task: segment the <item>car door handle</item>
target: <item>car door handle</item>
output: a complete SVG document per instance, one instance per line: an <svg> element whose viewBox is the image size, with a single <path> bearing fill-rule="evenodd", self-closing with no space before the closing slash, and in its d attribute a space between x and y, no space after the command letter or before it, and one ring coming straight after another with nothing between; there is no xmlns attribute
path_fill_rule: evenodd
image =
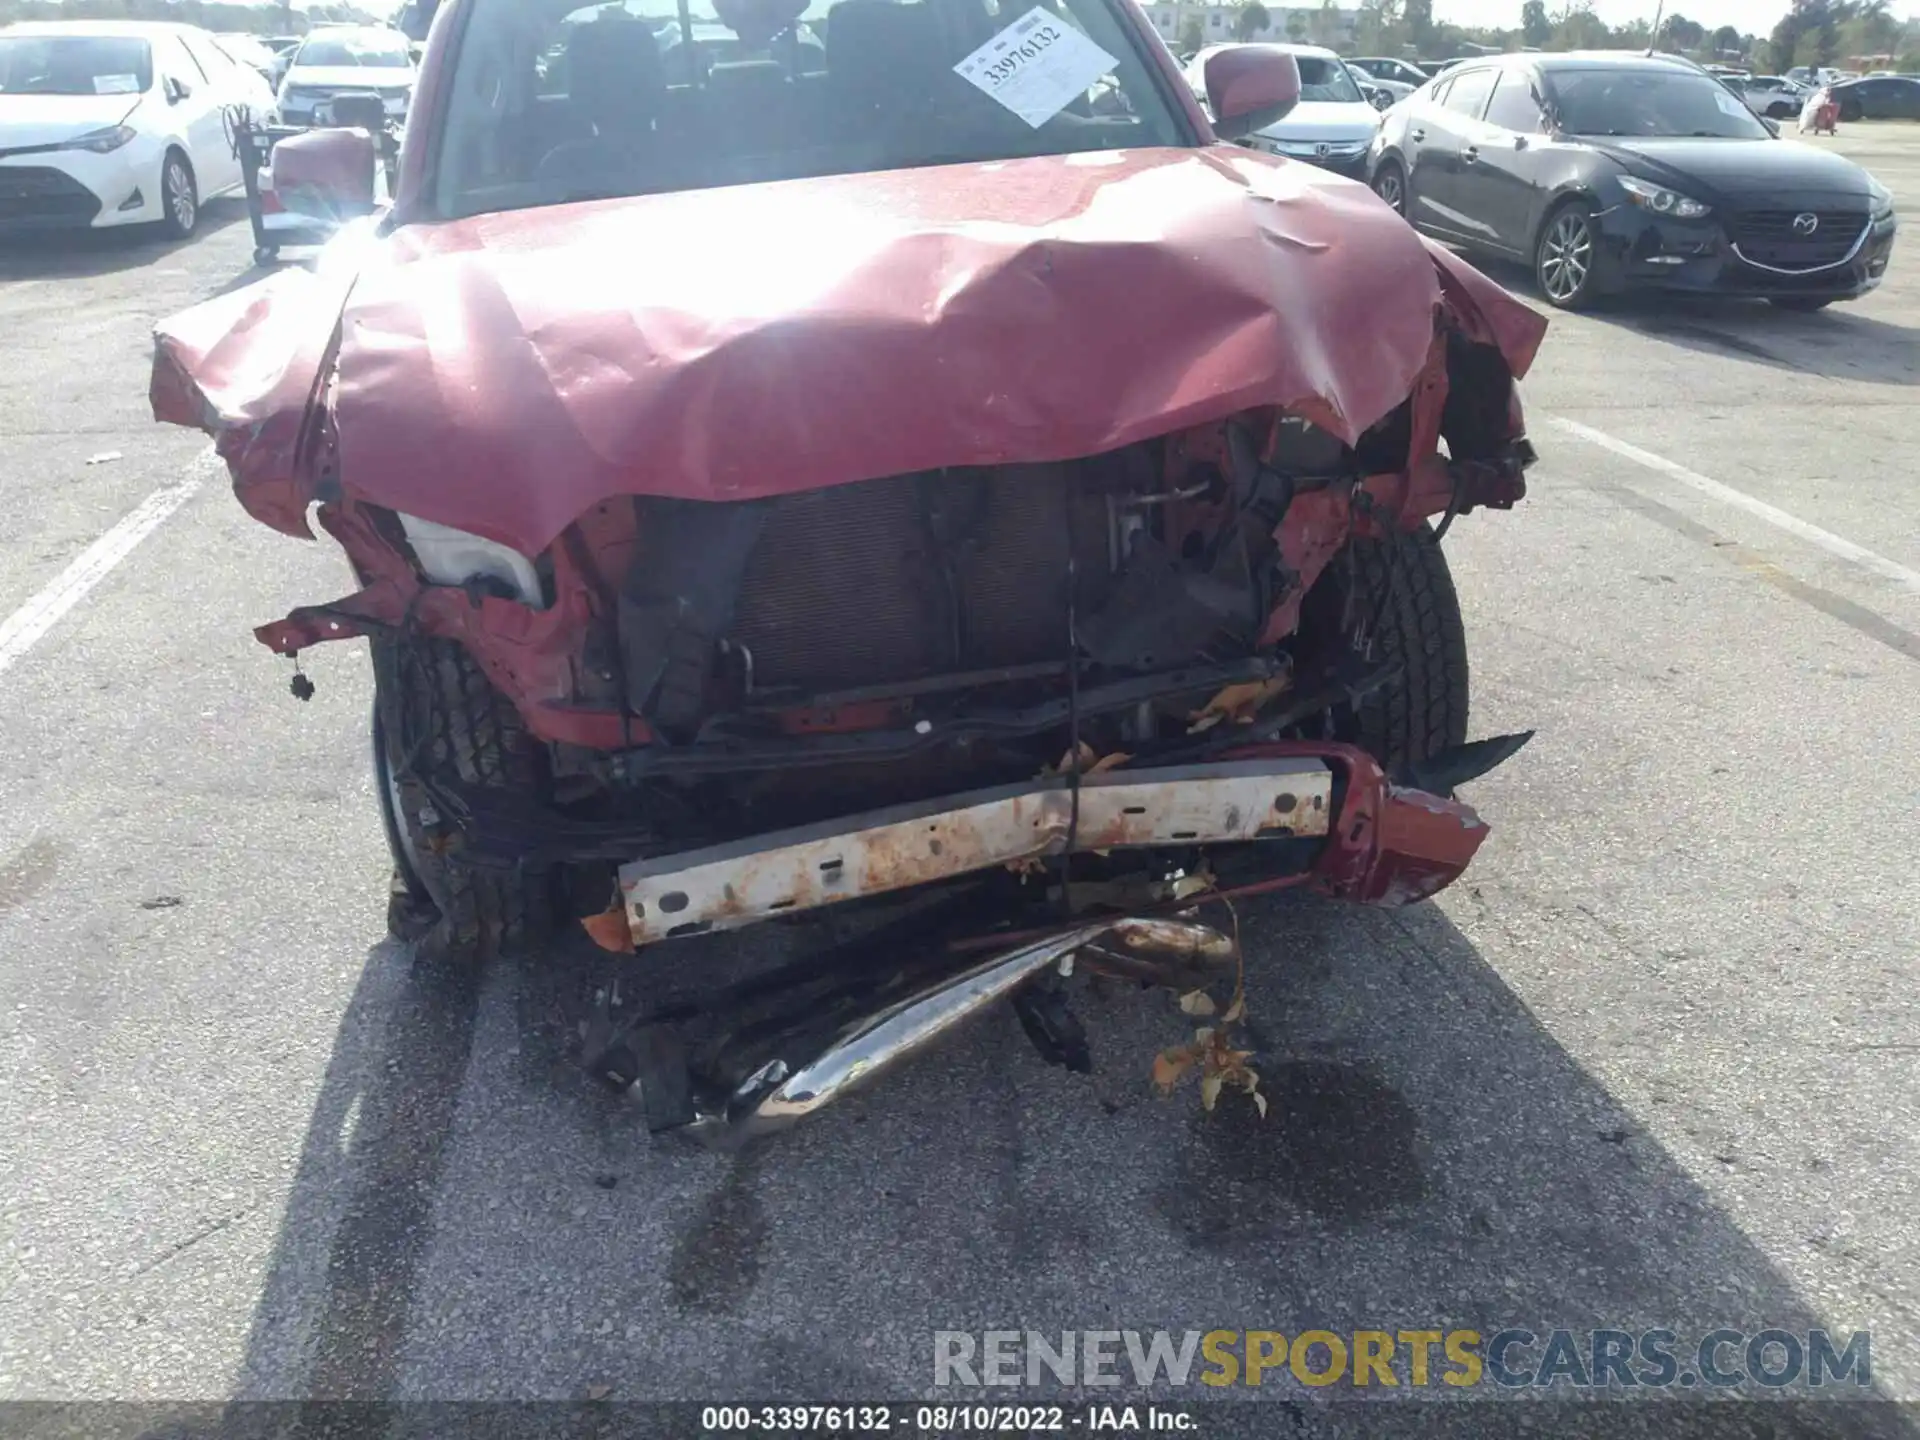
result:
<svg viewBox="0 0 1920 1440"><path fill-rule="evenodd" d="M1478 147L1469 145L1462 150L1463 161L1468 164L1476 163L1480 153Z"/></svg>
<svg viewBox="0 0 1920 1440"><path fill-rule="evenodd" d="M1422 128L1415 128L1410 133L1411 138L1417 142L1423 142L1426 138L1426 131Z"/></svg>

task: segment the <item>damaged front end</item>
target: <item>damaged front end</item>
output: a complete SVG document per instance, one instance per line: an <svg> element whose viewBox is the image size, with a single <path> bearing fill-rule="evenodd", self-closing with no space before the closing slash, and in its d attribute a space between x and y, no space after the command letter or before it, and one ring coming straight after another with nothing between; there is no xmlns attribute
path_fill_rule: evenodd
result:
<svg viewBox="0 0 1920 1440"><path fill-rule="evenodd" d="M250 510L301 534L311 512L352 558L358 589L259 628L261 641L289 658L327 640L372 636L380 697L382 788L401 871L445 917L455 903L480 949L506 925L573 919L619 961L587 1030L588 1065L623 1085L641 1079L650 1124L742 1134L799 1119L992 1003L1009 1000L1046 1058L1083 1069L1087 1047L1061 991L1063 968L1190 990L1236 951L1195 907L1295 885L1377 906L1423 900L1462 873L1487 831L1452 791L1511 755L1525 736L1466 743L1464 643L1437 541L1459 516L1520 501L1531 459L1516 388L1540 328L1465 267L1363 213L1341 238L1428 268L1390 272L1400 295L1370 334L1306 347L1310 316L1261 339L1261 365L1179 338L1124 371L1130 391L1074 389L1071 345L1025 405L1059 422L1031 444L999 403L962 433L817 437L825 418L774 407L749 442L711 417L712 367L731 365L746 390L773 372L736 337L666 373L700 377L706 410L655 386L650 350L601 331L543 359L546 372L588 375L553 422L503 378L541 326L466 371L396 378L395 276L344 282L323 273L184 317L161 331L155 412L212 430ZM709 935L772 922L835 938L771 976L684 1002L665 999ZM496 415L435 429L449 394L476 395L557 437L546 486L472 446ZM860 353L947 363L911 295ZM1188 307L1244 307L1229 333L1272 324L1276 305L1243 273ZM432 440L469 465L467 510L418 484ZM982 311L997 284L1030 293L1029 243L969 276ZM1095 250L1047 249L1048 282L1068 294ZM479 293L470 275L427 270L447 310ZM869 389L926 412L928 400L876 369ZM1299 251L1302 211L1269 222Z"/></svg>

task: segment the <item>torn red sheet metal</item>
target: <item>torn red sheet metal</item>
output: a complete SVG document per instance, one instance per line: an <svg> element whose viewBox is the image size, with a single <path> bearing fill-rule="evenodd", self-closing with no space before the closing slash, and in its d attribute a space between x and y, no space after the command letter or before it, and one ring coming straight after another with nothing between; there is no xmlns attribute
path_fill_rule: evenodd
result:
<svg viewBox="0 0 1920 1440"><path fill-rule="evenodd" d="M1488 826L1465 802L1394 784L1376 759L1358 746L1303 741L1266 743L1228 751L1228 759L1313 758L1346 770L1338 815L1328 834L1328 845L1313 869L1312 885L1335 898L1388 907L1412 904L1442 891L1463 873L1490 832Z"/></svg>
<svg viewBox="0 0 1920 1440"><path fill-rule="evenodd" d="M1516 375L1530 365L1545 322L1455 257L1423 240L1366 190L1304 165L1216 148L1106 152L719 188L502 213L400 229L369 249L353 280L289 275L189 311L159 327L153 393L156 416L216 433L242 499L257 517L295 534L313 490L309 407L330 377L335 462L349 494L538 554L591 505L624 494L735 501L941 467L1074 459L1260 406L1280 406L1350 441L1406 398L1429 359L1436 310L1444 303L1467 334L1499 344ZM337 330L337 378L326 374Z"/></svg>

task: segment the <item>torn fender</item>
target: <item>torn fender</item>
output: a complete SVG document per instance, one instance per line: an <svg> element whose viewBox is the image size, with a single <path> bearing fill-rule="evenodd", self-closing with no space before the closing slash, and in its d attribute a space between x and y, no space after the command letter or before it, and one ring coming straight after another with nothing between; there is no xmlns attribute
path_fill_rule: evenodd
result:
<svg viewBox="0 0 1920 1440"><path fill-rule="evenodd" d="M1223 759L1315 758L1344 771L1338 802L1338 813L1312 877L1314 887L1335 898L1387 907L1416 903L1446 888L1468 867L1490 829L1465 802L1393 783L1375 758L1355 745L1285 740L1227 751Z"/></svg>
<svg viewBox="0 0 1920 1440"><path fill-rule="evenodd" d="M302 451L333 351L339 314L355 275L342 266L319 273L294 268L196 306L157 327L149 399L156 419L207 431L234 477L237 497L257 519L286 533L312 539L305 513L313 497L311 467Z"/></svg>
<svg viewBox="0 0 1920 1440"><path fill-rule="evenodd" d="M1350 441L1406 399L1427 360L1440 308L1524 373L1545 328L1543 319L1419 236L1363 187L1298 163L1215 146L1058 156L696 190L404 225L370 247L353 281L292 276L206 304L159 327L153 399L158 417L212 430L252 513L286 530L314 483L301 475L300 437L339 332L330 410L342 482L354 496L538 553L594 503L625 494L735 501L936 468L1075 459L1256 407L1280 406Z"/></svg>

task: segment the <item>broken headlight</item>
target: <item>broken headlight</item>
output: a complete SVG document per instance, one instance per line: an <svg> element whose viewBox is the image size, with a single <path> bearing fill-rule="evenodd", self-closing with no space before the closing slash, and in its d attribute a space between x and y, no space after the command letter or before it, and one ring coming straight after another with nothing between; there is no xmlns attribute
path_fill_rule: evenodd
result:
<svg viewBox="0 0 1920 1440"><path fill-rule="evenodd" d="M534 608L545 608L544 590L531 560L509 547L486 538L414 516L396 512L424 578L437 585L464 586L472 582L495 582L508 593Z"/></svg>

